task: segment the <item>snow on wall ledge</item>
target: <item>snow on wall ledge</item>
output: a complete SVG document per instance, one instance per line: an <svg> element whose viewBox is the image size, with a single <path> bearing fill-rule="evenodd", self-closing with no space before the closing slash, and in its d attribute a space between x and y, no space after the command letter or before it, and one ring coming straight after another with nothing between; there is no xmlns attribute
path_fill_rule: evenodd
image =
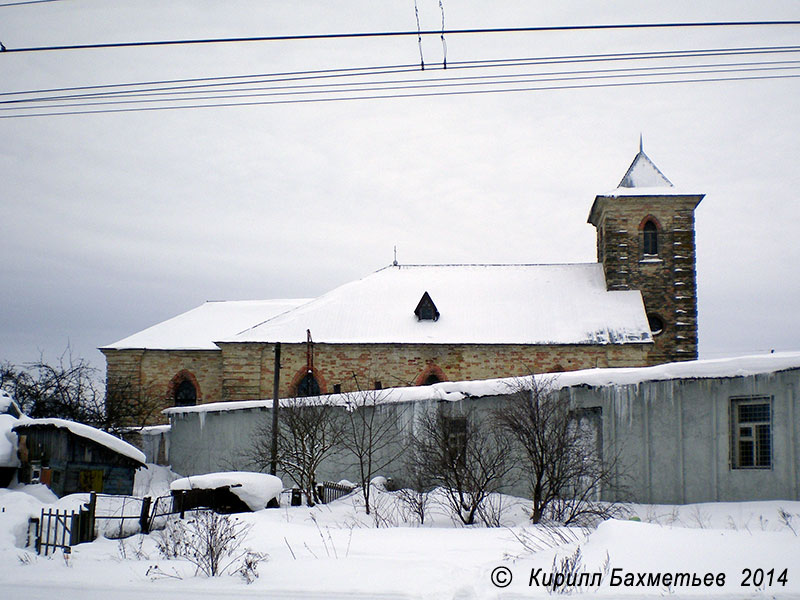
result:
<svg viewBox="0 0 800 600"><path fill-rule="evenodd" d="M701 360L669 363L650 367L622 368L600 368L534 376L539 382L548 382L556 389L582 385L597 387L631 385L650 381L686 379L701 379L744 376L748 376L800 368L800 352L783 352L765 355L754 355L712 360ZM473 381L443 382L428 386L386 388L380 392L384 402L409 402L431 400L458 401L462 399L506 394L529 381L531 377L521 377ZM272 408L272 399L262 400L212 403L188 407L174 407L161 411L171 417L185 414L267 409ZM334 403L346 408L353 402L353 394L335 394L327 397ZM375 394L374 390L360 393ZM290 401L281 399L282 404Z"/></svg>

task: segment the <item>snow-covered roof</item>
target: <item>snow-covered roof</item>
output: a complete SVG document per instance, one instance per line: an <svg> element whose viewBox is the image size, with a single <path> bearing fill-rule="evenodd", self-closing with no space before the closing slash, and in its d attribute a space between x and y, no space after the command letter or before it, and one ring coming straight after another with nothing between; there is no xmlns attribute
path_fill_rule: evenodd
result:
<svg viewBox="0 0 800 600"><path fill-rule="evenodd" d="M283 484L278 477L262 473L233 471L196 475L175 480L170 485L170 490L213 489L227 487L253 511L264 509L270 500L279 497L283 489Z"/></svg>
<svg viewBox="0 0 800 600"><path fill-rule="evenodd" d="M5 413L10 407L14 399L4 390L0 389L0 413Z"/></svg>
<svg viewBox="0 0 800 600"><path fill-rule="evenodd" d="M308 299L275 299L252 301L209 301L195 308L102 348L112 350L128 349L193 350L219 350L213 341L233 335L253 325L308 302Z"/></svg>
<svg viewBox="0 0 800 600"><path fill-rule="evenodd" d="M615 368L599 368L549 374L536 375L537 380L549 382L555 389L584 385L595 387L632 385L650 381L689 379L704 379L751 376L795 369L800 369L800 352L780 352L763 355L753 355L719 359L676 362L649 367ZM507 394L529 380L529 376L496 379L439 383L426 386L402 387L331 395L326 398L332 404L346 406L352 403L354 394L381 394L381 402L409 402L431 400L458 401L464 399ZM272 408L272 399L247 401L211 403L193 406L168 408L161 412L168 415L222 412ZM281 405L291 401L281 399Z"/></svg>
<svg viewBox="0 0 800 600"><path fill-rule="evenodd" d="M314 342L322 343L352 343L571 344L648 343L652 341L640 291L607 291L602 265L591 263L552 265L395 265L386 267L366 277L339 287L314 300L233 336L215 340L219 342L304 342L309 329ZM438 320L419 320L414 312L426 291L440 313Z"/></svg>
<svg viewBox="0 0 800 600"><path fill-rule="evenodd" d="M0 467L19 467L20 463L17 454L18 443L17 436L12 430L14 426L18 425L20 422L17 418L9 414L0 414Z"/></svg>
<svg viewBox="0 0 800 600"><path fill-rule="evenodd" d="M11 395L4 390L0 389L0 414L8 414L19 418L23 413L19 406Z"/></svg>
<svg viewBox="0 0 800 600"><path fill-rule="evenodd" d="M644 152L640 144L640 150L616 189L597 196L590 210L588 222L596 226L599 226L599 218L604 204L610 198L661 197L668 197L694 200L695 206L703 199L704 194L674 187L673 185Z"/></svg>
<svg viewBox="0 0 800 600"><path fill-rule="evenodd" d="M51 426L66 429L75 435L92 441L117 453L144 464L146 459L144 453L125 441L108 433L84 424L57 418L26 419L14 426L13 430L29 427L42 427Z"/></svg>
<svg viewBox="0 0 800 600"><path fill-rule="evenodd" d="M634 159L628 170L620 182L618 188L672 188L673 184L669 181L644 152L641 148L639 152Z"/></svg>

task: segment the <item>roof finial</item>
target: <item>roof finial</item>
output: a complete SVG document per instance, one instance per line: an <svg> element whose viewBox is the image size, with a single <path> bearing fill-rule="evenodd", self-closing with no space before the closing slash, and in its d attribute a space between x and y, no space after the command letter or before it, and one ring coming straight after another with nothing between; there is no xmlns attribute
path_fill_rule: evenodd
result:
<svg viewBox="0 0 800 600"><path fill-rule="evenodd" d="M394 249L394 255L393 266L398 266L397 255L397 247L395 244Z"/></svg>
<svg viewBox="0 0 800 600"><path fill-rule="evenodd" d="M642 153L643 153L643 136L641 132L640 133L640 145L639 152Z"/></svg>

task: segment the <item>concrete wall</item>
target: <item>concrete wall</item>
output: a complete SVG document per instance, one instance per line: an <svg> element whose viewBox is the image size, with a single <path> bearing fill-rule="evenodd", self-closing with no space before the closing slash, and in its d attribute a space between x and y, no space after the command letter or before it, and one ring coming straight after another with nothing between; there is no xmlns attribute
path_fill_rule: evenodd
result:
<svg viewBox="0 0 800 600"><path fill-rule="evenodd" d="M581 387L564 389L578 405L602 407L603 415L603 431L604 447L607 452L620 452L620 483L629 489L626 499L656 503L684 503L780 499L800 499L798 472L800 465L800 401L798 397L800 369L745 377L658 381L626 386L597 388ZM772 466L768 469L732 469L731 444L731 398L767 395L772 403ZM628 481L621 480L624 472Z"/></svg>
<svg viewBox="0 0 800 600"><path fill-rule="evenodd" d="M170 460L173 470L185 476L220 471L254 469L253 456L259 439L268 441L272 417L271 408L253 408L233 411L177 414L171 416L170 445ZM374 460L375 464L386 465L378 474L399 480L403 478L403 451L408 445L415 418L419 413L436 405L435 401L411 403L394 403L378 406L376 410L375 421L376 426L385 426L391 445L376 452ZM319 481L338 481L345 479L357 483L360 479L357 461L345 448L341 448L323 463L317 474ZM292 485L291 478L279 472L286 486ZM336 407L330 410L340 411L339 418L348 418L343 408Z"/></svg>
<svg viewBox="0 0 800 600"><path fill-rule="evenodd" d="M605 493L606 499L671 504L703 502L781 499L800 500L800 398L800 368L777 373L740 377L654 381L631 385L594 387L580 386L562 388L559 393L568 396L577 408L599 408L597 422L604 457L618 456L617 486L623 493ZM185 475L225 470L249 468L247 455L260 428L268 426L272 415L266 408L221 412L176 414L171 419L170 459L174 470ZM731 398L743 396L769 396L772 404L772 466L768 469L731 469ZM436 399L418 402L391 404L380 408L380 418L394 422L399 430L413 431L414 420L421 412L440 405ZM359 480L355 461L344 452L325 463L318 474L320 480ZM505 396L492 396L446 403L448 410L466 414L473 410L486 417L510 400ZM506 492L522 496L528 495L527 485L516 471L507 482ZM403 484L404 475L402 461L398 460L380 473ZM408 435L400 435L397 444L407 443Z"/></svg>

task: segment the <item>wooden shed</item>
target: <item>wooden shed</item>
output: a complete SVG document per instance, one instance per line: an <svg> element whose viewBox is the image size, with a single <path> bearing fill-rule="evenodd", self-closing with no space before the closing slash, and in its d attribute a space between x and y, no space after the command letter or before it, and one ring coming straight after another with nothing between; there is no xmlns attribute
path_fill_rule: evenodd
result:
<svg viewBox="0 0 800 600"><path fill-rule="evenodd" d="M132 494L135 471L145 463L145 457L143 453L126 442L98 429L82 424L55 418L23 420L12 429L19 437L19 455L21 463L18 478L21 483L45 483L59 497L74 493L92 491L109 494Z"/></svg>

